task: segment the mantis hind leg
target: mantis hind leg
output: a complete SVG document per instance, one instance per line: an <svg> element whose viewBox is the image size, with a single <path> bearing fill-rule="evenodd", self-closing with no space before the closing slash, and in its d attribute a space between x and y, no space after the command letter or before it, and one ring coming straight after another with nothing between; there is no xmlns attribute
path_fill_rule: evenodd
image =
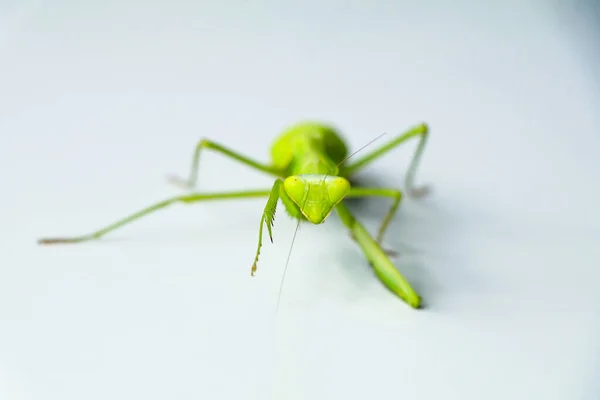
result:
<svg viewBox="0 0 600 400"><path fill-rule="evenodd" d="M421 197L427 194L429 190L428 186L415 187L414 181L418 165L426 144L429 130L427 124L420 124L399 135L398 137L367 154L353 163L344 168L345 175L351 176L370 163L401 144L412 138L419 137L419 142L408 169L405 179L405 187L408 195L412 197Z"/></svg>
<svg viewBox="0 0 600 400"><path fill-rule="evenodd" d="M189 194L170 198L144 208L101 229L84 235L68 237L43 238L38 240L39 244L76 243L98 239L106 234L130 223L152 213L175 203L192 203L202 201L225 199L266 197L271 193L267 190L259 190L255 191L244 191L215 193Z"/></svg>
<svg viewBox="0 0 600 400"><path fill-rule="evenodd" d="M197 179L200 154L203 149L210 149L253 168L272 175L278 176L282 176L282 171L272 166L256 161L227 148L208 139L202 139L197 144L194 151L189 175L187 179L185 179L175 176L169 176L169 182L178 186L190 189L195 187Z"/></svg>
<svg viewBox="0 0 600 400"><path fill-rule="evenodd" d="M392 205L384 217L378 230L378 232L375 240L380 247L384 235L391 221L396 214L402 198L402 193L400 190L387 188L362 188L351 188L347 196L349 198L378 197L392 198ZM385 253L391 256L395 256L396 252L389 250L385 250Z"/></svg>

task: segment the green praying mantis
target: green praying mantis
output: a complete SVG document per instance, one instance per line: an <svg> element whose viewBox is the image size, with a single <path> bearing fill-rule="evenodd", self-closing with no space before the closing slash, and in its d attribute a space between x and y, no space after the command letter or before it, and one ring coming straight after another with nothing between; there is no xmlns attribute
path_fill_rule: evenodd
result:
<svg viewBox="0 0 600 400"><path fill-rule="evenodd" d="M175 203L193 203L202 201L232 199L268 198L260 220L258 244L250 275L255 275L263 239L263 229L266 225L270 241L273 242L272 228L279 199L290 216L298 221L297 229L301 221L316 224L323 224L334 209L343 223L348 229L353 240L357 242L378 277L386 287L413 308L421 308L421 298L392 263L387 253L381 246L382 239L401 202L403 195L401 191L395 188L353 187L349 181L356 173L386 153L412 138L420 138L405 177L405 190L410 197L421 197L428 192L427 187L414 187L414 177L428 137L428 127L425 123L414 126L390 141L353 162L348 160L358 152L348 155L347 145L338 131L330 125L316 122L302 122L288 128L276 139L271 148L271 160L269 164L256 161L210 140L203 139L196 145L193 155L191 169L187 179L171 178L172 182L191 190L196 184L200 154L209 149L276 178L270 190L252 190L210 193L191 193L169 198L149 206L94 232L79 236L38 239L40 244L76 243L97 239L129 223ZM343 199L377 197L390 198L392 203L380 226L375 239L349 210Z"/></svg>

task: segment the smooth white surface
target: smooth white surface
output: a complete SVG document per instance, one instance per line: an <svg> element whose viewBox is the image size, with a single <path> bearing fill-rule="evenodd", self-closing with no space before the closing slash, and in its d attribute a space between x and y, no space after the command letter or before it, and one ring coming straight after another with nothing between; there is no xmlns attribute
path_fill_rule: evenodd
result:
<svg viewBox="0 0 600 400"><path fill-rule="evenodd" d="M443 2L424 5L377 2L297 2L122 2L12 1L0 6L0 145L2 193L0 200L0 399L381 399L597 399L600 395L600 274L599 153L600 147L598 32L592 7L516 2L495 8ZM294 248L279 313L275 315L276 293L295 224L280 209L275 227L275 244L265 243L256 279L249 276L263 200L175 206L95 242L79 246L37 247L36 237L84 233L179 191L164 182L168 173L187 174L193 145L204 136L265 161L273 137L284 127L307 117L335 122L355 150L384 131L388 139L417 122L427 121L433 129L417 180L433 185L433 196L423 201L406 201L388 236L387 245L403 253L395 262L423 296L428 309L414 312L380 286L335 216L322 226L302 228ZM272 179L213 153L201 159L200 190L270 187ZM411 143L373 164L364 175L380 185L399 186L415 143ZM382 202L355 211L371 230L378 226Z"/></svg>

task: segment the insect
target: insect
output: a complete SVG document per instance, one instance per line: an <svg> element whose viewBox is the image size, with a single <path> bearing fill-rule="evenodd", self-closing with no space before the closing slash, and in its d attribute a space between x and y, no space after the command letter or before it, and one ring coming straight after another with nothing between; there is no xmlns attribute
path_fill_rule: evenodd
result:
<svg viewBox="0 0 600 400"><path fill-rule="evenodd" d="M175 203L193 203L202 201L230 199L268 198L260 220L258 243L254 260L251 269L251 275L255 274L263 240L263 229L266 225L270 241L273 242L272 228L279 199L290 216L298 221L297 229L300 222L323 224L334 209L349 231L352 239L359 245L380 281L392 292L414 308L421 308L421 298L395 267L381 245L382 239L402 200L403 193L396 188L354 187L349 181L356 173L386 153L412 138L419 138L418 144L405 177L405 191L411 197L421 197L427 193L427 187L414 187L414 177L428 137L428 127L425 123L414 126L385 144L364 155L354 162L349 160L356 152L349 156L347 146L337 129L330 125L317 122L302 122L285 129L272 145L270 164L258 162L226 147L207 139L200 140L194 149L190 172L187 179L171 178L172 182L191 190L196 186L200 156L204 150L212 150L247 166L276 177L271 189L207 193L189 193L170 198L151 205L96 231L81 236L38 239L40 244L76 243L97 239L129 223ZM345 199L375 197L389 198L392 205L384 216L375 239L354 216L344 202Z"/></svg>

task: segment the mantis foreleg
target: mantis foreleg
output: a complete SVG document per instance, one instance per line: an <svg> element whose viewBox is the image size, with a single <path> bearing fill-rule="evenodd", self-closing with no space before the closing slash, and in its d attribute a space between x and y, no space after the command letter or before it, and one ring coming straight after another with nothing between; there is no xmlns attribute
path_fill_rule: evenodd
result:
<svg viewBox="0 0 600 400"><path fill-rule="evenodd" d="M38 241L41 244L70 243L77 243L99 238L110 232L152 213L168 206L172 204L180 202L185 203L192 203L200 201L216 200L221 199L249 198L266 197L271 193L267 190L256 190L254 191L242 191L214 193L204 193L200 194L196 193L173 197L156 203L117 221L114 223L96 231L88 234L74 237L43 238Z"/></svg>
<svg viewBox="0 0 600 400"><path fill-rule="evenodd" d="M346 177L354 174L362 168L391 150L408 140L414 137L419 137L419 141L418 146L414 154L405 178L405 185L408 195L414 197L419 197L425 195L428 191L427 187L420 187L418 188L414 186L414 180L417 168L428 137L428 128L426 124L421 124L407 131L391 141L387 143L367 154L353 163L344 168Z"/></svg>
<svg viewBox="0 0 600 400"><path fill-rule="evenodd" d="M260 250L262 246L263 228L266 224L271 243L273 241L272 229L278 201L280 198L284 204L286 210L290 216L297 219L303 217L299 209L288 196L283 187L283 181L280 179L276 179L271 190L260 221L258 244L255 258L251 270L251 275L254 276L257 268L257 264L260 253Z"/></svg>
<svg viewBox="0 0 600 400"><path fill-rule="evenodd" d="M203 149L210 149L251 167L275 176L282 176L282 171L274 167L251 159L239 153L229 149L221 145L207 139L202 139L197 144L194 151L190 173L187 179L183 179L178 177L170 177L169 181L179 186L182 186L186 188L194 188L196 184L200 154Z"/></svg>

